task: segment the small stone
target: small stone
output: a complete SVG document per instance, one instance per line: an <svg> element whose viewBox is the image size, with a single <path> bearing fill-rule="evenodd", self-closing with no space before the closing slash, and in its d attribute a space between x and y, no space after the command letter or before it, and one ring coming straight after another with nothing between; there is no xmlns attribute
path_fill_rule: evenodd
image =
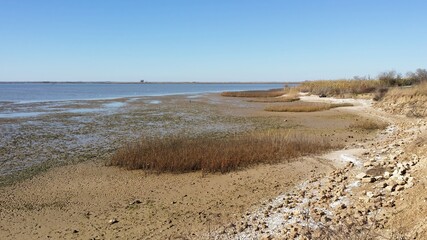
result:
<svg viewBox="0 0 427 240"><path fill-rule="evenodd" d="M362 173L357 174L356 177L358 179L362 179L366 177L367 175L367 174L362 172Z"/></svg>
<svg viewBox="0 0 427 240"><path fill-rule="evenodd" d="M406 184L406 182L403 176L399 176L395 181L397 184L402 185Z"/></svg>
<svg viewBox="0 0 427 240"><path fill-rule="evenodd" d="M372 162L370 161L368 161L363 164L364 167L368 167L372 166Z"/></svg>
<svg viewBox="0 0 427 240"><path fill-rule="evenodd" d="M375 181L381 181L383 178L383 176L375 176Z"/></svg>
<svg viewBox="0 0 427 240"><path fill-rule="evenodd" d="M375 182L375 178L370 177L366 177L361 179L362 183L370 183Z"/></svg>
<svg viewBox="0 0 427 240"><path fill-rule="evenodd" d="M142 203L139 199L137 199L129 203L129 205L139 204Z"/></svg>
<svg viewBox="0 0 427 240"><path fill-rule="evenodd" d="M322 216L321 221L324 223L330 222L331 220L332 219L327 216Z"/></svg>
<svg viewBox="0 0 427 240"><path fill-rule="evenodd" d="M386 171L385 171L383 175L385 179L389 179L391 176L390 172Z"/></svg>
<svg viewBox="0 0 427 240"><path fill-rule="evenodd" d="M385 190L389 192L394 192L395 188L395 185L390 185L386 187L385 186Z"/></svg>
<svg viewBox="0 0 427 240"><path fill-rule="evenodd" d="M111 225L119 222L116 218L112 218L114 219L109 220L109 224L111 224Z"/></svg>

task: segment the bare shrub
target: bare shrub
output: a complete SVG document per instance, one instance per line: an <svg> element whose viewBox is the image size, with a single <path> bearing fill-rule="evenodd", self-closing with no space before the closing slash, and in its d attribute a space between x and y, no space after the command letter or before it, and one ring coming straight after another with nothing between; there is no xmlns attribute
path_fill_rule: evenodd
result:
<svg viewBox="0 0 427 240"><path fill-rule="evenodd" d="M392 70L393 71L388 71L381 73L378 75L378 79L383 86L393 86L397 85L397 83L401 77L396 71Z"/></svg>
<svg viewBox="0 0 427 240"><path fill-rule="evenodd" d="M415 73L411 72L407 73L407 78L410 79L411 82L415 84L426 82L427 82L427 70L425 69L420 69L420 68L416 70Z"/></svg>
<svg viewBox="0 0 427 240"><path fill-rule="evenodd" d="M374 101L379 101L384 97L388 90L388 88L382 87L377 89L375 94L373 98Z"/></svg>
<svg viewBox="0 0 427 240"><path fill-rule="evenodd" d="M226 172L261 163L275 163L283 161L290 161L299 156L310 154L323 152L333 147L328 139L320 138L310 135L257 134L245 135L247 136L231 137L224 139L200 138L194 138L183 136L175 136L159 138L143 138L137 142L127 144L119 149L111 158L110 164L116 166L124 167L128 169L143 169L158 172L188 172L201 170L205 172Z"/></svg>

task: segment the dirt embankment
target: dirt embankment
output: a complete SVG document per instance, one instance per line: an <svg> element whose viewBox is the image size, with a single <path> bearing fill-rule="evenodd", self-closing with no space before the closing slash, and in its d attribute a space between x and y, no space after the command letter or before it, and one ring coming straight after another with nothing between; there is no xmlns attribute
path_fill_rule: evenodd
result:
<svg viewBox="0 0 427 240"><path fill-rule="evenodd" d="M386 93L382 100L376 103L375 106L382 109L387 112L395 114L399 114L404 115L410 117L427 117L427 83L422 84L404 88L391 89L390 91Z"/></svg>

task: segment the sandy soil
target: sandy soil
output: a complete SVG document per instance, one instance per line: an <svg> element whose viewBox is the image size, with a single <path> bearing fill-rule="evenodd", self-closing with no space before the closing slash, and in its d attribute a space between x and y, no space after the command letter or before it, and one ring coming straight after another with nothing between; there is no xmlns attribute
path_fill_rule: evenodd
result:
<svg viewBox="0 0 427 240"><path fill-rule="evenodd" d="M321 179L346 165L353 156L369 150L376 136L365 132L356 132L348 128L349 124L360 116L354 114L377 116L377 112L371 109L370 104L363 100L357 100L356 107L341 108L323 112L295 114L289 113L268 113L261 111L266 104L256 103L249 103L239 100L208 95L191 100L191 104L200 104L200 106L223 106L215 109L224 116L242 115L243 119L263 118L262 125L272 121L271 128L313 132L347 145L346 149L324 155L301 159L291 163L261 166L226 174L210 174L203 176L200 172L184 174L148 174L142 171L129 171L113 167L104 167L105 159L97 159L72 165L53 168L32 178L1 188L0 197L0 239L110 239L114 238L127 239L188 239L237 238L244 235L227 232L226 229L233 229L242 218L252 216L262 207L266 207L279 196L298 189L309 179ZM385 120L391 120L388 116L381 116Z"/></svg>
<svg viewBox="0 0 427 240"><path fill-rule="evenodd" d="M54 169L45 174L12 187L5 188L0 195L1 202L0 239L44 239L48 238L59 239L65 238L86 239L110 239L118 237L123 239L149 239L180 238L205 239L210 230L215 233L219 228L227 225L253 206L259 204L261 199L267 199L287 190L310 176L330 171L331 165L313 160L308 160L270 166L261 166L246 170L222 175L214 174L203 176L199 173L175 175L168 174L148 175L141 171L129 171L111 167L105 167L92 163L85 163ZM114 219L119 221L113 225L108 222Z"/></svg>

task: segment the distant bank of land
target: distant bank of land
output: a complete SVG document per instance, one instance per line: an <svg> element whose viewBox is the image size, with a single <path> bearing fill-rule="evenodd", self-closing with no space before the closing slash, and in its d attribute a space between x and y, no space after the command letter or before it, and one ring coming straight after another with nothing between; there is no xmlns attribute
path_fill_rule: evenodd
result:
<svg viewBox="0 0 427 240"><path fill-rule="evenodd" d="M126 82L104 81L21 81L8 81L6 82L0 82L0 84L12 84L10 83L17 84L35 83L46 84L299 84L302 82L276 82L272 81L266 82L259 81L255 82L196 82L161 82L152 82L148 81L140 82L141 81L135 82Z"/></svg>

